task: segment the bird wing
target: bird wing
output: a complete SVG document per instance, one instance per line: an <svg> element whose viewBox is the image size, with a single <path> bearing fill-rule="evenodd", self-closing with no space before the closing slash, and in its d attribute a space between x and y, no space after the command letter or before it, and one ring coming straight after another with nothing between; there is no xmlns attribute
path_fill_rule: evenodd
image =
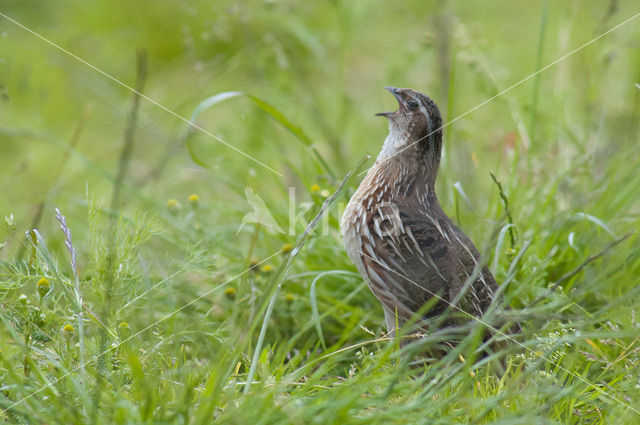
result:
<svg viewBox="0 0 640 425"><path fill-rule="evenodd" d="M424 315L430 317L442 314L453 301L462 310L476 316L481 315L491 302L496 283L487 268L478 266L480 255L471 241L443 214L439 217L407 206L394 205L380 208L368 220L369 237L363 238L363 262L369 278L372 291L389 310L407 318L428 303L433 304Z"/></svg>

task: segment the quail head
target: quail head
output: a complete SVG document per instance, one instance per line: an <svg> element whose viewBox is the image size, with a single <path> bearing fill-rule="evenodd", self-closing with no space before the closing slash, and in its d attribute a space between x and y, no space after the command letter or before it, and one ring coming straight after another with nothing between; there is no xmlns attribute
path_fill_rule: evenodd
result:
<svg viewBox="0 0 640 425"><path fill-rule="evenodd" d="M486 266L481 265L481 255L471 241L442 210L434 189L442 150L442 119L438 108L432 99L417 91L407 88L385 87L396 97L399 107L397 111L377 114L389 119L389 133L375 162L348 203L341 221L341 230L348 255L383 307L387 329L392 333L411 318L421 331L430 332L468 321L471 316L480 317L492 303L497 287L496 281Z"/></svg>

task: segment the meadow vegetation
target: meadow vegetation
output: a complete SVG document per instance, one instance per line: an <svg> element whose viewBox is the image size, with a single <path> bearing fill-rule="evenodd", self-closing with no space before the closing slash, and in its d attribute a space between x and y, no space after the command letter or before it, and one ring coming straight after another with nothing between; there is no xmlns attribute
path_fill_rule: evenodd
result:
<svg viewBox="0 0 640 425"><path fill-rule="evenodd" d="M634 1L497 2L471 1L347 2L244 1L132 2L123 0L50 2L4 0L0 10L0 424L198 424L351 423L635 424L640 422L640 176L640 6ZM445 150L436 189L444 209L482 250L524 332L501 352L484 358L473 353L480 342L475 331L443 359L410 368L408 348L386 336L382 309L348 259L339 234L339 214L386 137L386 121L372 115L396 107L383 85L416 88L437 101L445 118Z"/></svg>

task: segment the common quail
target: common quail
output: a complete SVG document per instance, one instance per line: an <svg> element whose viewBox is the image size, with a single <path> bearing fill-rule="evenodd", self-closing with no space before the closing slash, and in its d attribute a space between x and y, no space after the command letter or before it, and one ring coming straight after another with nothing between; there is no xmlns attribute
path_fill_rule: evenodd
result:
<svg viewBox="0 0 640 425"><path fill-rule="evenodd" d="M375 114L389 119L389 133L375 162L348 203L341 221L341 230L347 253L374 294L382 304L388 331L392 333L420 311L416 324L421 330L432 331L427 324L439 318L438 330L470 320L469 314L480 318L492 302L498 286L488 267L479 264L481 255L471 241L442 210L434 190L442 149L442 119L438 108L432 99L414 89L386 87L397 99L399 107L398 111Z"/></svg>

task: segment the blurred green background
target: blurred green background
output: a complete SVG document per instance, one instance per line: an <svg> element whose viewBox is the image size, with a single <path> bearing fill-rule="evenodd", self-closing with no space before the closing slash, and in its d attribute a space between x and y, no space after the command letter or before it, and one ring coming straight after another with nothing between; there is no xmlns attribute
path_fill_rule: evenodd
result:
<svg viewBox="0 0 640 425"><path fill-rule="evenodd" d="M275 271L287 256L270 257L302 234L304 221L297 221L289 233L291 208L309 222L348 171L353 172L366 154L375 158L387 133L387 122L373 114L397 107L383 86L411 87L427 94L440 106L445 122L445 152L436 188L444 209L486 254L499 282L510 281L507 300L530 319L524 321L526 344L635 407L640 399L637 322L640 257L637 235L619 239L640 227L640 153L640 6L636 0L582 1L227 1L64 1L0 0L0 65L0 220L0 301L3 305L1 338L3 409L71 369L73 374L52 393L45 392L0 415L10 423L208 423L212 416L230 423L418 423L430 418L435 423L531 423L543 416L553 423L636 423L636 413L552 364L526 359L502 379L482 364L473 373L454 374L457 359L425 372L417 386L410 372L396 367L393 345L371 340L382 334L382 311L347 259L338 231L340 210L363 176L351 179L328 214L328 224L315 234L293 263L287 278ZM65 214L78 255L79 285L88 309L84 339L64 340L63 324L76 323L71 294L60 289L75 282L54 208ZM146 75L141 98L131 153L123 154L134 94L125 86L136 87L137 53L146 52ZM253 208L245 197L248 186L262 199L283 233L240 222ZM79 368L82 349L91 357L118 342L109 372L88 364L88 379ZM51 255L34 251L23 235L36 226ZM231 90L251 94L225 100L203 110L196 109L207 98ZM253 391L241 394L255 352L261 355ZM267 166L260 165L186 123L196 111L195 124ZM122 323L141 333L133 349L124 349ZM43 276L53 283L51 294L38 302L35 283ZM264 319L264 307L272 295L277 301L272 317ZM268 325L262 353L257 333L262 322ZM260 271L234 279L254 261ZM490 173L495 175L509 204L509 214ZM121 182L117 176L122 157L127 165ZM30 321L36 305L47 315ZM511 242L506 232L508 222L516 229ZM551 296L548 289L552 282L562 282ZM162 317L163 322L150 330L145 327ZM123 188L114 201L114 186Z"/></svg>
<svg viewBox="0 0 640 425"><path fill-rule="evenodd" d="M394 107L394 100L381 88L386 85L417 88L434 98L449 121L632 15L638 7L632 1L550 2L544 15L542 2L404 2L393 7L382 1L337 2L235 1L199 2L42 2L2 1L3 13L127 85L135 85L135 49L148 50L148 78L143 93L188 120L199 101L218 92L240 90L266 100L306 132L338 176L353 168L365 153L376 155L386 130L386 123L372 114ZM133 93L4 18L2 22L0 80L3 95L0 104L2 194L0 207L4 214L13 213L21 230L27 229L36 204L42 200L75 129L82 125L73 157L48 195L48 202L71 214L82 210L72 206L89 192L96 198L109 198ZM490 183L486 169L502 177L510 166L504 146L523 147L537 174L549 173L578 154L590 153L605 160L627 140L637 138L637 91L632 83L640 79L636 24L635 20L447 127L447 160L440 180L443 203L451 197L453 181L461 181L473 202L484 203ZM147 101L142 102L129 183L157 202L194 192L229 205L239 200L225 189L225 181L254 186L263 197L280 200L290 184L311 185L322 172L307 149L251 102L238 97L215 106L200 116L197 124L285 175L283 179L202 134L195 135L194 146L199 158L215 168L209 172L193 164L184 146L185 123ZM601 140L603 130L618 130L612 140ZM534 113L531 109L535 96L537 125L530 129ZM126 203L134 208L135 197L127 196Z"/></svg>

